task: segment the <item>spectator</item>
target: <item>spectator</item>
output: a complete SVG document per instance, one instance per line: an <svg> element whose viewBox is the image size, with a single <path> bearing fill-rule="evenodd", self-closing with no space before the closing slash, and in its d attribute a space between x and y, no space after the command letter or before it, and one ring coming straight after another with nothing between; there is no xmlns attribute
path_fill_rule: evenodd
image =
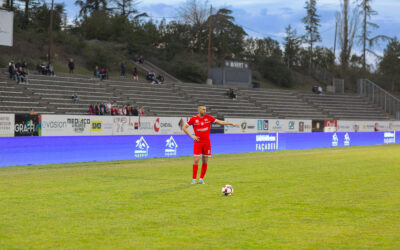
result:
<svg viewBox="0 0 400 250"><path fill-rule="evenodd" d="M135 105L132 111L132 115L134 116L138 116L139 114L138 110L136 106L137 105Z"/></svg>
<svg viewBox="0 0 400 250"><path fill-rule="evenodd" d="M49 63L47 66L46 71L47 69L47 74L51 75L52 76L56 75L54 73L54 69L53 65Z"/></svg>
<svg viewBox="0 0 400 250"><path fill-rule="evenodd" d="M15 72L16 76L16 79L18 84L22 82L24 80L23 77L22 67L16 69L16 74Z"/></svg>
<svg viewBox="0 0 400 250"><path fill-rule="evenodd" d="M95 66L95 68L93 74L95 77L100 78L101 78L101 76L100 71L98 66Z"/></svg>
<svg viewBox="0 0 400 250"><path fill-rule="evenodd" d="M120 106L119 109L119 114L122 116L126 116L126 107L124 106Z"/></svg>
<svg viewBox="0 0 400 250"><path fill-rule="evenodd" d="M119 114L118 111L118 107L117 106L113 106L111 110L111 115L113 115L114 116Z"/></svg>
<svg viewBox="0 0 400 250"><path fill-rule="evenodd" d="M104 80L108 78L107 70L105 68L101 68L100 72L101 78L101 80Z"/></svg>
<svg viewBox="0 0 400 250"><path fill-rule="evenodd" d="M105 115L106 113L106 107L103 102L100 104L100 115Z"/></svg>
<svg viewBox="0 0 400 250"><path fill-rule="evenodd" d="M31 108L29 112L30 115L36 115L37 114L33 108Z"/></svg>
<svg viewBox="0 0 400 250"><path fill-rule="evenodd" d="M139 111L139 116L144 116L144 107L142 106L140 106Z"/></svg>
<svg viewBox="0 0 400 250"><path fill-rule="evenodd" d="M74 70L75 66L73 58L70 58L68 64L69 69L69 73L72 74L74 73Z"/></svg>
<svg viewBox="0 0 400 250"><path fill-rule="evenodd" d="M29 84L28 75L27 68L20 67L20 69L21 81L27 83L25 84Z"/></svg>
<svg viewBox="0 0 400 250"><path fill-rule="evenodd" d="M95 115L95 113L93 105L90 105L89 108L89 112L88 110L89 115Z"/></svg>
<svg viewBox="0 0 400 250"><path fill-rule="evenodd" d="M111 112L112 106L110 101L108 101L106 105L106 111L108 115L111 115Z"/></svg>
<svg viewBox="0 0 400 250"><path fill-rule="evenodd" d="M135 66L134 69L133 74L134 80L138 80L138 74L137 69Z"/></svg>
<svg viewBox="0 0 400 250"><path fill-rule="evenodd" d="M74 92L74 93L71 98L72 98L72 99L74 103L78 103L80 100L76 92Z"/></svg>
<svg viewBox="0 0 400 250"><path fill-rule="evenodd" d="M120 66L121 68L121 76L124 77L125 75L125 68L126 64L125 61L122 61Z"/></svg>
<svg viewBox="0 0 400 250"><path fill-rule="evenodd" d="M15 63L15 68L18 69L23 66L22 65L20 62L16 62L18 63Z"/></svg>
<svg viewBox="0 0 400 250"><path fill-rule="evenodd" d="M323 92L322 87L320 86L313 86L312 91L314 93L318 94L322 94Z"/></svg>
<svg viewBox="0 0 400 250"><path fill-rule="evenodd" d="M138 55L135 55L133 58L133 60L135 63L138 62L139 58Z"/></svg>
<svg viewBox="0 0 400 250"><path fill-rule="evenodd" d="M236 100L236 96L237 98L236 94L235 94L233 89L231 88L230 88L227 93L227 94L231 99Z"/></svg>
<svg viewBox="0 0 400 250"><path fill-rule="evenodd" d="M144 63L144 59L143 56L140 56L138 60L140 64L143 64Z"/></svg>
<svg viewBox="0 0 400 250"><path fill-rule="evenodd" d="M10 79L17 80L16 72L16 68L15 67L14 62L10 62L8 69Z"/></svg>
<svg viewBox="0 0 400 250"><path fill-rule="evenodd" d="M27 64L25 60L22 64L22 68L25 69L27 69Z"/></svg>
<svg viewBox="0 0 400 250"><path fill-rule="evenodd" d="M43 62L44 63L40 64L40 74L45 75L47 75L47 68L45 63Z"/></svg>
<svg viewBox="0 0 400 250"><path fill-rule="evenodd" d="M160 74L159 73L156 79L160 82L158 83L163 83L164 81L164 77Z"/></svg>

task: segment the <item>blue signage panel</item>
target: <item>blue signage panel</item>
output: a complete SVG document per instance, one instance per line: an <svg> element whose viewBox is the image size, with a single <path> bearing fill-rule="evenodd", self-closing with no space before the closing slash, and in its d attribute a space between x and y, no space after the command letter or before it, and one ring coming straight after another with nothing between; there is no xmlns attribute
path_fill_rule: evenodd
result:
<svg viewBox="0 0 400 250"><path fill-rule="evenodd" d="M0 137L0 166L10 166L35 164L49 164L79 162L120 160L188 156L193 156L193 140L186 135L129 135L127 136L73 136L51 137ZM334 147L362 146L400 143L400 132L338 132L336 133L274 133L252 134L211 134L212 154L221 154L289 150Z"/></svg>

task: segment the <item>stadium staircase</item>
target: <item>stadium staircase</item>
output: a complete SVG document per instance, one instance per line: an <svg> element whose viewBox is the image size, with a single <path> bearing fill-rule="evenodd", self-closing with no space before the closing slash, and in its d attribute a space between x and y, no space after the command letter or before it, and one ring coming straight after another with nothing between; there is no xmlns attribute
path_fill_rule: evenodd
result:
<svg viewBox="0 0 400 250"><path fill-rule="evenodd" d="M372 120L385 120L394 118L372 103L365 98L355 94L330 94L318 95L306 92L266 89L237 89L237 100L230 99L226 94L229 88L224 86L213 86L201 84L184 83L170 79L161 85L155 85L143 80L135 81L131 78L112 77L103 81L89 76L73 74L58 74L53 77L34 74L30 74L29 84L19 84L9 79L5 69L1 69L4 74L0 74L0 113L27 113L32 107L37 113L48 114L87 114L89 105L100 102L117 101L119 105L132 104L144 106L146 115L167 116L190 116L197 112L197 105L203 103L207 105L209 114L219 117L277 118L282 119L339 119ZM76 91L80 99L80 103L73 103L71 97Z"/></svg>

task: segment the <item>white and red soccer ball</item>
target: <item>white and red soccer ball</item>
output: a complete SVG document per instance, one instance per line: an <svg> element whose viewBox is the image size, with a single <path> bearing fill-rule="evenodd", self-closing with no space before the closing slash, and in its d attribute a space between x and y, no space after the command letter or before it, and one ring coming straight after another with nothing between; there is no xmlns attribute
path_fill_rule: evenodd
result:
<svg viewBox="0 0 400 250"><path fill-rule="evenodd" d="M230 185L224 185L222 188L222 193L226 196L232 195L233 191L234 191L232 186Z"/></svg>

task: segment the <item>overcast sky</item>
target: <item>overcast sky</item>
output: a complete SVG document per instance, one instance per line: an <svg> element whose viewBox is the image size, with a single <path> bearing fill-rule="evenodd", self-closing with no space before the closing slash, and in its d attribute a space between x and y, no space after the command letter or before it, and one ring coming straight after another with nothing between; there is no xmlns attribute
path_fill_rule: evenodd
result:
<svg viewBox="0 0 400 250"><path fill-rule="evenodd" d="M233 11L233 15L237 24L243 27L249 36L262 38L268 36L282 42L285 32L285 27L290 24L297 29L299 35L304 33L304 24L300 21L306 14L304 7L305 0L250 0L246 1L240 0L209 0L208 2L215 8L227 7ZM379 14L373 17L372 21L377 23L380 27L372 34L380 34L392 37L396 36L400 38L400 0L373 0L373 7ZM318 13L321 17L321 25L320 29L322 40L320 44L329 48L333 48L335 27L335 13L339 10L340 4L340 0L317 0ZM146 12L155 20L160 20L165 17L169 20L177 15L176 10L185 1L177 0L142 0L136 7L142 12ZM79 13L79 8L74 5L75 0L64 0L69 19L74 18ZM382 53L384 46L374 48L377 53ZM369 61L374 61L372 56ZM62 2L59 0L54 0L57 2Z"/></svg>

